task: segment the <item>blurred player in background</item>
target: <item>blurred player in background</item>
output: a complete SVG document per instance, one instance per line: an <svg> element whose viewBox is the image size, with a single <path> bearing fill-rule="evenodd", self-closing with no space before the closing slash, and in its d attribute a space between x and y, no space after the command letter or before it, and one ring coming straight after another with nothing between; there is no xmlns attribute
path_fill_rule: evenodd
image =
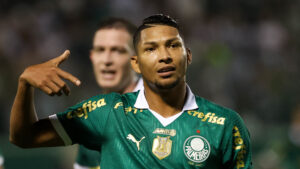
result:
<svg viewBox="0 0 300 169"><path fill-rule="evenodd" d="M45 119L38 119L34 107L34 88L38 88L50 95L60 95L63 91L67 96L70 90L62 79L68 80L79 87L80 83L79 79L57 67L71 54L67 51L60 56L38 65L33 65L25 69L19 79L18 89L11 112L10 121L10 141L18 146L26 148L68 145L79 143L101 152L101 169L107 169L111 168L136 169L144 168L149 169L157 168L176 169L221 169L252 169L250 137L246 127L240 116L234 111L216 104L193 94L186 82L186 70L192 59L192 54L183 41L179 26L175 20L167 16L159 14L146 18L137 30L134 36L134 45L137 56L131 57L131 63L134 71L142 75L144 87L138 92L122 94L114 93L95 96L69 108L65 111L51 116Z"/></svg>
<svg viewBox="0 0 300 169"><path fill-rule="evenodd" d="M143 87L143 83L141 79L138 80L137 74L132 70L130 63L130 58L135 54L132 39L133 35L136 30L136 26L124 19L118 18L110 18L100 23L94 35L93 43L93 47L90 53L90 58L93 65L94 72L97 83L102 90L102 93L106 93L115 92L122 94L130 92L136 91ZM99 164L100 158L100 153L97 151L88 149L82 145L79 145L78 154L74 165L74 169L95 169L100 168Z"/></svg>

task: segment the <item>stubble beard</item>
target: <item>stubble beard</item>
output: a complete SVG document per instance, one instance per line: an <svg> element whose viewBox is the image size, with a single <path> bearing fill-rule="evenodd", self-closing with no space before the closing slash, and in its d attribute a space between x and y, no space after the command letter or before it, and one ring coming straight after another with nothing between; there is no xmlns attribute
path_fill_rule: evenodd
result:
<svg viewBox="0 0 300 169"><path fill-rule="evenodd" d="M179 84L180 80L181 79L177 78L176 81L172 82L174 83L168 84L162 84L157 81L155 81L154 86L155 84L156 88L163 90L171 89L175 87Z"/></svg>

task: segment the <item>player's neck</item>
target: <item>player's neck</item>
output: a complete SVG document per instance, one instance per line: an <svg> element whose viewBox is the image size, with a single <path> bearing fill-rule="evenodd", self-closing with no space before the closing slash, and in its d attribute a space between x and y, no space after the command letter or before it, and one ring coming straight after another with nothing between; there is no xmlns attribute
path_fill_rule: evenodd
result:
<svg viewBox="0 0 300 169"><path fill-rule="evenodd" d="M186 97L186 84L184 81L179 84L173 88L171 89L159 91L154 91L148 86L146 84L144 85L145 89L145 96L151 110L152 110L158 113L164 117L169 117L181 112L182 109L184 105Z"/></svg>
<svg viewBox="0 0 300 169"><path fill-rule="evenodd" d="M125 94L126 93L133 92L138 82L138 80L136 80L132 81L128 86L125 87L127 88L123 88L125 89L121 92L119 93Z"/></svg>
<svg viewBox="0 0 300 169"><path fill-rule="evenodd" d="M103 89L103 93L106 94L113 92L114 92L118 93L123 94L131 92L133 92L133 91L135 88L138 82L138 77L134 76L134 78L130 78L132 79L125 85L123 86L125 87L119 88L112 88L108 89L107 87L107 89Z"/></svg>

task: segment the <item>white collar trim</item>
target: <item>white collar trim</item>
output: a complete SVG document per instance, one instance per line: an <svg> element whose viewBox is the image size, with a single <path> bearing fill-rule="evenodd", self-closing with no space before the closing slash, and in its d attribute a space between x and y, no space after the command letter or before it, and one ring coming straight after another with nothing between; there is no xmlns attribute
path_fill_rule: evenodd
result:
<svg viewBox="0 0 300 169"><path fill-rule="evenodd" d="M140 109L149 109L152 114L159 120L161 124L165 127L177 119L184 111L189 110L197 109L198 108L198 104L197 106L195 96L192 92L188 85L187 86L187 98L184 104L183 108L181 112L174 115L166 118L162 116L158 113L150 109L147 101L144 94L144 89L141 89L135 102L134 107Z"/></svg>

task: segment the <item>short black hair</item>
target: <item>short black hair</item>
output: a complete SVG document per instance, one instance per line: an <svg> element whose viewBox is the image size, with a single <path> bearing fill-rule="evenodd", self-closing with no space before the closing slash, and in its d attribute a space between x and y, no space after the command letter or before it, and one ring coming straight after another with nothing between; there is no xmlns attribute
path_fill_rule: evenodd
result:
<svg viewBox="0 0 300 169"><path fill-rule="evenodd" d="M142 25L139 26L134 34L133 39L133 43L136 53L138 53L137 50L137 45L140 40L140 35L141 31L152 26L153 25L165 25L170 26L176 28L179 32L180 34L181 30L181 29L177 21L169 16L168 15L160 14L157 14L150 16L144 19Z"/></svg>
<svg viewBox="0 0 300 169"><path fill-rule="evenodd" d="M123 29L127 31L131 36L133 36L137 29L137 28L134 24L127 20L122 18L109 18L105 20L98 23L97 27L97 31L103 29L113 29L111 28L119 29Z"/></svg>

